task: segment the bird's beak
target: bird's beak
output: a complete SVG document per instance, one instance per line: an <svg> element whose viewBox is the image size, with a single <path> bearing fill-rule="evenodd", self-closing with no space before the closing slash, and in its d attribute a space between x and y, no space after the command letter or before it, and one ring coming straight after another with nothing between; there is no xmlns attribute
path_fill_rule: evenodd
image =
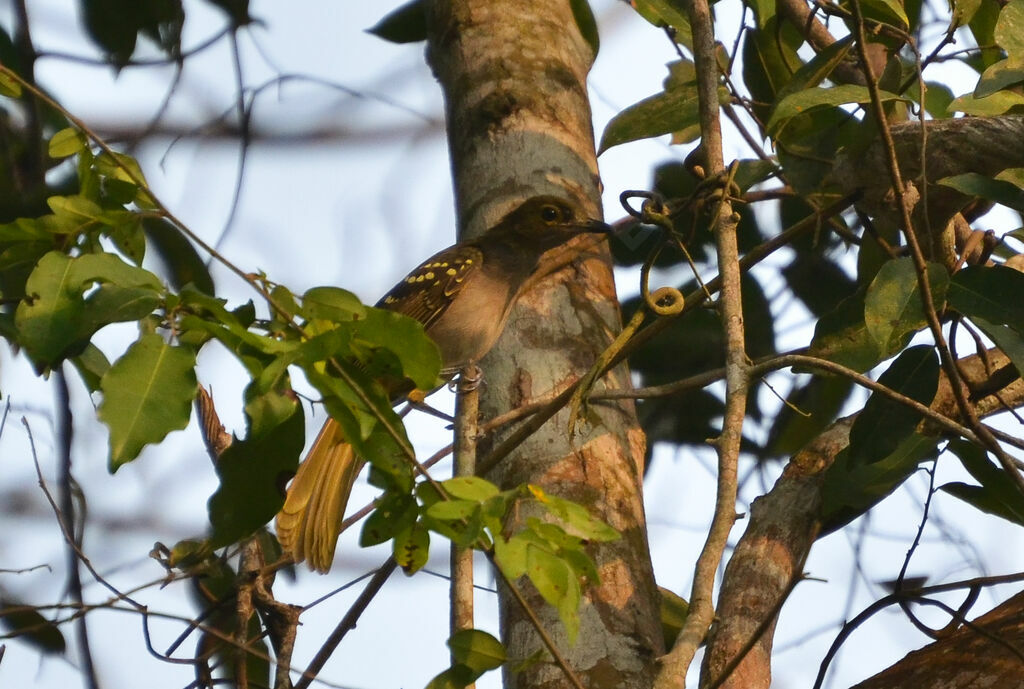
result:
<svg viewBox="0 0 1024 689"><path fill-rule="evenodd" d="M587 232L603 234L612 234L614 230L610 225L600 220L594 219L590 219L580 228Z"/></svg>

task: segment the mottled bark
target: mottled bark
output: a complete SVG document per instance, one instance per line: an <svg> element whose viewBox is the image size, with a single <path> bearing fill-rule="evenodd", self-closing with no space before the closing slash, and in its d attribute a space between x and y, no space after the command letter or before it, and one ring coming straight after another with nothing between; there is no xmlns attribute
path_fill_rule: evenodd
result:
<svg viewBox="0 0 1024 689"><path fill-rule="evenodd" d="M444 90L449 141L461 229L466 237L477 234L518 199L548 192L572 199L597 216L600 190L585 79L595 54L581 35L567 0L439 0L431 4L428 59ZM619 541L590 548L601 576L601 584L585 590L579 639L570 647L557 615L524 579L517 583L583 684L589 687L649 687L661 645L657 595L648 550L641 492L644 437L637 424L632 402L591 407L587 427L573 438L567 432L568 414L559 413L487 476L504 487L529 483L587 506L623 535ZM520 299L498 346L480 363L486 377L480 403L482 421L571 384L589 367L620 326L608 251L603 248L589 253ZM500 595L503 635L513 665L543 648L540 639L520 609L504 590ZM544 651L542 660L515 674L506 668L506 686L551 687L568 686L567 676ZM605 386L629 386L628 372L621 367L604 378ZM480 441L480 458L501 441L506 430Z"/></svg>

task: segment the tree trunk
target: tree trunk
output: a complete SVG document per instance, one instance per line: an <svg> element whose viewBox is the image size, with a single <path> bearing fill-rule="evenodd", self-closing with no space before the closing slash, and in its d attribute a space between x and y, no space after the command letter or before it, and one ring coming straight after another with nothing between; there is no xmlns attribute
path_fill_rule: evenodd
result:
<svg viewBox="0 0 1024 689"><path fill-rule="evenodd" d="M597 216L600 189L585 80L595 52L581 34L568 0L436 0L430 7L428 59L445 92L449 143L462 236L477 235L516 201L540 193L571 198ZM572 438L567 434L568 414L563 409L487 476L506 489L526 482L584 505L622 534L621 540L590 549L602 580L584 591L579 639L571 647L556 613L524 578L516 583L576 675L588 687L649 687L662 646L657 596L648 549L641 491L645 440L630 402L589 408L586 428ZM482 363L485 381L481 403L482 420L563 389L585 372L621 326L608 251L604 248L588 253L520 299L498 344ZM506 589L500 592L503 637L510 657L505 676L507 686L570 686L569 678L546 651L534 627ZM629 372L622 366L605 377L604 386L629 386ZM482 458L510 432L507 426L479 443ZM540 651L540 660L517 673L507 669Z"/></svg>

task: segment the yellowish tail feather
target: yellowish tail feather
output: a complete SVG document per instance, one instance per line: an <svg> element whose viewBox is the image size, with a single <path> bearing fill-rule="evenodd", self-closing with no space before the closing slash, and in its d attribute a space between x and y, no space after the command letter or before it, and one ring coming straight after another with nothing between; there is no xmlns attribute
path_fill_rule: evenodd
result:
<svg viewBox="0 0 1024 689"><path fill-rule="evenodd" d="M285 502L276 519L277 537L283 548L295 562L307 561L309 568L324 573L330 569L345 511L354 482L364 462L356 456L351 445L345 442L340 426L332 419L328 419L299 468L288 490Z"/></svg>

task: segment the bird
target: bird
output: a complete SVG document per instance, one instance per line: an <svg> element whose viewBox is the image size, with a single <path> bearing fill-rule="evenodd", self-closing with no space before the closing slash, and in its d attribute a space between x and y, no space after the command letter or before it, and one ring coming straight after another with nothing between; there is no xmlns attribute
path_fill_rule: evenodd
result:
<svg viewBox="0 0 1024 689"><path fill-rule="evenodd" d="M597 236L610 234L612 228L601 220L586 217L576 205L558 197L545 195L526 199L478 237L457 243L428 258L383 296L375 306L406 315L420 321L438 347L442 362L442 378L448 379L468 365L477 363L496 342L518 297L594 243L568 242L579 235ZM287 490L284 504L276 517L276 534L285 554L295 562L306 561L310 569L323 573L330 569L350 492L364 463L345 440L340 424L328 417ZM393 385L389 392L395 404L408 395L412 386Z"/></svg>

